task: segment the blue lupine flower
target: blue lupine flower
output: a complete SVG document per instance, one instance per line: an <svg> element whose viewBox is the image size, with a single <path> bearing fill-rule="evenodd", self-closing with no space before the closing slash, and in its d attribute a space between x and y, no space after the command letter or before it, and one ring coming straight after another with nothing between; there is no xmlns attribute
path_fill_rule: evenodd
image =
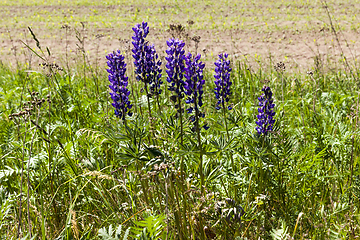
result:
<svg viewBox="0 0 360 240"><path fill-rule="evenodd" d="M229 96L231 95L230 86L233 84L230 80L230 73L232 70L230 67L230 61L226 59L228 58L228 54L224 53L226 54L219 54L219 59L214 63L216 67L215 66L215 70L216 74L214 75L215 79L215 82L214 80L216 86L214 90L216 98L218 99L218 101L216 105L216 109L218 110L222 107L225 102L228 103L229 99ZM230 111L232 109L231 105L227 107Z"/></svg>
<svg viewBox="0 0 360 240"><path fill-rule="evenodd" d="M258 98L259 102L258 115L257 114L258 121L256 121L257 126L256 129L259 135L263 134L266 135L270 131L272 131L274 122L276 121L272 117L276 114L273 110L275 104L273 104L272 93L270 87L266 86L265 86L261 89L264 93Z"/></svg>
<svg viewBox="0 0 360 240"><path fill-rule="evenodd" d="M149 28L147 22L142 22L142 24L136 24L134 28L133 27L134 34L132 43L134 47L132 50L133 54L135 69L136 79L150 85L150 89L151 93L157 95L161 93L160 86L162 83L161 79L162 73L161 64L162 64L155 49L154 45L150 45L145 39L149 32Z"/></svg>
<svg viewBox="0 0 360 240"><path fill-rule="evenodd" d="M194 121L199 118L205 116L205 114L200 112L200 108L203 104L202 100L203 90L203 86L205 83L203 76L203 71L205 64L200 61L201 55L199 54L193 58L191 53L188 53L185 59L186 66L185 77L185 86L184 84L185 94L189 97L185 102L192 105L186 111L191 114L195 109L195 116L190 116L190 121L194 122L195 131L196 129L196 125L199 124ZM202 128L207 129L209 128L206 123Z"/></svg>
<svg viewBox="0 0 360 240"><path fill-rule="evenodd" d="M127 113L130 117L132 114L130 110L132 106L129 100L130 91L127 89L128 83L128 77L125 76L126 70L126 64L124 60L124 56L120 54L120 50L115 51L111 53L106 56L107 60L107 64L109 68L107 71L109 74L108 78L111 84L109 86L111 90L110 95L113 101L112 105L115 109L115 115L124 120Z"/></svg>
<svg viewBox="0 0 360 240"><path fill-rule="evenodd" d="M168 74L167 80L171 85L168 90L175 92L176 94L172 99L175 103L177 98L183 98L184 85L183 76L184 78L185 66L184 62L185 60L185 53L184 49L185 43L180 40L172 38L167 41L168 48L165 52L169 55L165 58L167 61L166 68L167 76Z"/></svg>
<svg viewBox="0 0 360 240"><path fill-rule="evenodd" d="M138 81L142 81L146 83L147 83L148 79L146 77L146 69L148 68L147 63L147 59L151 53L151 49L149 47L147 42L145 42L145 38L146 38L149 32L149 28L147 23L146 22L142 22L142 24L136 24L134 28L132 28L134 32L134 36L131 38L133 39L132 43L134 47L132 50L134 59L135 59L134 63L135 67L136 78Z"/></svg>
<svg viewBox="0 0 360 240"><path fill-rule="evenodd" d="M146 71L147 73L147 77L149 80L150 84L150 88L151 94L160 95L162 91L160 87L163 82L161 81L162 73L161 65L162 63L157 54L154 45L150 45L150 53L148 57L147 67Z"/></svg>

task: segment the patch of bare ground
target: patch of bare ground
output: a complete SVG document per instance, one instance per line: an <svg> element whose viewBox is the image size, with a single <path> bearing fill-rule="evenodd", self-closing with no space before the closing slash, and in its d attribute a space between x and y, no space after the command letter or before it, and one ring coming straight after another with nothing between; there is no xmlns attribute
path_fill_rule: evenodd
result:
<svg viewBox="0 0 360 240"><path fill-rule="evenodd" d="M338 32L338 42L329 24L323 24L327 20L323 12L322 19L305 20L305 16L299 15L294 16L294 21L279 19L280 14L286 15L289 5L279 5L274 9L278 9L277 17L272 20L268 16L266 21L259 20L246 22L243 28L240 23L233 23L233 28L214 28L206 27L200 28L195 25L189 24L189 18L196 19L196 16L187 17L181 12L174 15L176 7L163 5L158 7L157 14L162 16L163 27L156 27L158 23L153 23L148 38L149 42L154 43L160 55L165 55L166 41L172 35L168 30L170 23L180 23L185 26L185 30L180 37L186 42L188 51L201 53L208 65L212 67L212 62L220 52L226 52L230 54L232 59L246 61L254 68L267 68L280 61L285 62L289 71L306 71L314 66L314 59L321 60L323 67L329 69L337 67L344 55L354 63L356 63L360 53L359 34L356 29L351 30L349 26ZM40 59L28 51L24 43L36 50L36 44L23 22L27 18L34 18L32 28L44 51L47 55L46 46L51 50L50 60L59 63L64 67L71 66L75 62L80 62L84 53L88 61L101 67L105 66L105 54L120 48L130 56L132 30L133 22L123 20L147 9L148 5L141 8L137 6L126 6L118 13L114 13L120 6L88 6L78 7L74 6L67 8L56 6L22 7L8 7L0 11L0 17L8 16L17 21L5 26L0 27L0 59L3 63L12 65L30 63L35 66L41 63ZM117 23L118 27L99 27L98 20L79 22L75 24L67 24L65 20L74 17L86 16L87 19L101 15L103 12L109 15L120 14L121 19ZM223 10L225 19L238 14L254 19L261 16L261 11L265 14L272 14L267 11L270 6L260 6L250 5L245 7L254 8L258 7L260 12L244 11L229 7ZM65 19L60 23L52 24L48 22L48 18L59 19ZM47 17L42 20L37 19L36 14L42 14ZM204 5L203 12L208 11L211 5ZM267 25L277 26L275 28L266 28ZM338 3L345 10L349 5L344 6ZM142 21L135 19L137 23ZM305 24L310 27L304 28ZM167 14L171 19L166 18Z"/></svg>

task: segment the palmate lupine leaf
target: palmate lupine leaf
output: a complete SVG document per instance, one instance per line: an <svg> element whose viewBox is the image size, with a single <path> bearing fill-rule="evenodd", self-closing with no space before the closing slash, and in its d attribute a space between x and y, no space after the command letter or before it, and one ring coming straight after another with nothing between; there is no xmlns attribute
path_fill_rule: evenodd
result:
<svg viewBox="0 0 360 240"><path fill-rule="evenodd" d="M122 234L122 225L120 225L115 229L114 230L111 224L108 229L108 231L105 227L100 229L97 236L102 238L102 240L127 240L129 236L130 231L130 227L125 231L123 236L121 236Z"/></svg>
<svg viewBox="0 0 360 240"><path fill-rule="evenodd" d="M163 234L164 228L164 221L166 217L165 215L162 215L158 216L149 216L142 221L138 221L134 223L139 227L136 227L132 228L132 232L133 236L137 239L148 239L155 240L159 238Z"/></svg>
<svg viewBox="0 0 360 240"><path fill-rule="evenodd" d="M210 184L220 178L225 175L224 170L223 172L223 167L219 165L216 166L212 164L212 159L208 159L208 160L204 162L204 168L203 172L205 177L205 186L208 184Z"/></svg>
<svg viewBox="0 0 360 240"><path fill-rule="evenodd" d="M106 131L101 131L89 129L81 129L76 132L76 133L79 137L83 136L87 139L91 139L92 140L96 143L100 145L101 145L105 143L117 144L130 139L124 134L120 133L120 132L110 128L106 128Z"/></svg>

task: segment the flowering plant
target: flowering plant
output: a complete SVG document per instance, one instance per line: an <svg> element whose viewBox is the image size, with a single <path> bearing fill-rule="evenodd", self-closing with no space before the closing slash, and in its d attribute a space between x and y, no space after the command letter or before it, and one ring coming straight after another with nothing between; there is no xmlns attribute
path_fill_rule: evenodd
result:
<svg viewBox="0 0 360 240"><path fill-rule="evenodd" d="M171 98L176 102L176 98L183 98L184 85L183 76L184 78L185 66L184 62L185 60L185 53L184 49L185 43L180 40L172 38L167 41L168 48L165 52L169 55L165 58L167 61L166 67L167 69L166 71L168 75L167 80L171 85L168 90L175 92L177 94Z"/></svg>
<svg viewBox="0 0 360 240"><path fill-rule="evenodd" d="M125 76L126 70L126 64L124 60L124 56L120 54L120 50L115 51L111 53L106 56L107 60L107 64L109 68L107 71L109 74L108 78L111 84L109 86L111 90L110 95L113 101L112 105L115 109L115 115L124 120L127 113L130 117L132 114L130 110L132 106L129 100L130 91L127 89L128 83L128 77Z"/></svg>
<svg viewBox="0 0 360 240"><path fill-rule="evenodd" d="M136 79L145 83L145 88L148 92L147 85L150 85L150 90L151 94L159 95L161 92L160 86L162 83L161 79L162 73L161 64L162 64L155 49L154 45L150 45L145 39L149 32L149 28L147 22L142 22L142 24L136 24L134 28L133 27L134 34L132 43L134 47L132 50L133 54L135 69Z"/></svg>
<svg viewBox="0 0 360 240"><path fill-rule="evenodd" d="M205 64L200 61L201 56L199 53L197 56L193 57L191 53L188 53L185 58L186 68L185 79L186 79L184 87L185 93L188 97L186 101L187 104L191 104L187 111L190 115L195 109L195 113L189 117L191 122L194 122L194 126L192 130L195 131L199 126L199 117L205 117L205 114L200 112L200 108L203 104L202 100L203 90L203 86L205 83L203 76L203 71ZM209 128L206 123L202 128L207 129Z"/></svg>
<svg viewBox="0 0 360 240"><path fill-rule="evenodd" d="M219 59L214 63L216 67L215 68L215 72L216 74L214 75L215 79L215 95L218 100L218 101L216 105L216 109L218 110L225 107L225 102L227 103L229 100L229 96L231 95L230 86L233 84L230 80L230 73L232 70L230 67L230 61L226 59L228 58L228 54L224 53L226 54L220 54L218 55ZM230 110L233 108L229 105L227 108Z"/></svg>
<svg viewBox="0 0 360 240"><path fill-rule="evenodd" d="M272 117L276 114L273 110L275 104L273 103L272 94L270 87L266 86L262 87L263 94L258 98L259 102L258 115L257 114L258 121L256 121L257 126L256 129L259 135L264 134L262 135L267 135L267 133L273 129L273 125L276 121Z"/></svg>

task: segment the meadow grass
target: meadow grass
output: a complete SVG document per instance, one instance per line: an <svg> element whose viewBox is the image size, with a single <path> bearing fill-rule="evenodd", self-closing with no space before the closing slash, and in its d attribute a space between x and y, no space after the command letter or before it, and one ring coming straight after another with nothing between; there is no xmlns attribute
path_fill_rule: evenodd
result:
<svg viewBox="0 0 360 240"><path fill-rule="evenodd" d="M201 132L201 148L197 142L188 120L184 121L183 143L180 142L180 127L175 115L176 111L170 99L171 94L164 85L159 105L150 99L152 116L150 120L148 105L141 82L135 81L131 64L127 67L134 115L128 118L126 124L114 116L109 96L107 74L103 68L97 68L80 59L71 71L45 62L50 53L43 49L44 65L31 71L25 66L13 71L4 65L0 66L1 111L0 130L1 172L0 203L1 207L0 232L2 238L68 239L192 239L356 239L359 235L359 183L359 87L358 71L337 71L325 73L319 70L308 73L290 73L273 69L255 71L245 62L232 62L232 110L225 114L215 109L216 101L214 93L214 66L207 65L205 69L204 103L205 121L211 129ZM259 137L255 131L258 100L263 85L269 85L274 93L276 123L273 131L266 137ZM203 161L200 173L199 160L200 154ZM23 115L24 111L31 111L32 115Z"/></svg>
<svg viewBox="0 0 360 240"><path fill-rule="evenodd" d="M31 48L24 41L23 46L27 53L41 62L40 67L27 62L11 67L0 61L0 209L0 237L6 239L242 239L358 239L360 235L360 202L359 73L352 59L342 58L331 71L327 71L321 58L314 58L314 65L308 73L304 68L293 72L287 67L260 59L256 65L246 60L240 61L231 56L231 95L229 103L233 109L229 111L216 110L213 56L206 57L205 80L202 111L206 116L200 121L211 128L196 135L188 113L184 112L184 121L180 124L166 79L164 52L158 51L163 62L162 93L158 99L147 96L143 84L135 80L133 60L129 48L121 49L126 61L133 115L124 121L115 117L109 93L109 82L104 62L90 62L80 22L82 18L69 21L59 16L63 23L80 24L76 33L78 52L74 54L67 51L59 66L52 62L52 51L33 34ZM210 28L223 29L232 21L249 23L259 3L247 2L251 7L243 16L232 16L223 20L220 14L211 14L214 8L227 8L219 2L210 8L212 1L202 3L190 1L188 7L182 10L179 2L154 1L159 10L154 14L154 6L144 11L143 1L102 1L101 7L122 4L124 8L133 9L130 15L122 16L130 28L137 20L149 18L153 30L158 18L164 19L172 14L186 14L198 17L192 27L202 29ZM255 131L261 91L264 85L271 87L275 105L275 128L266 136L261 136ZM38 4L56 6L88 6L87 10L96 11L97 1L3 1L1 5L34 7ZM287 6L293 19L293 11L309 13L311 6L304 1L273 2L268 10L265 0L262 6L272 16L285 17L274 13L273 5ZM110 19L102 13L90 20L97 23L104 21L109 29L117 26L120 16ZM36 22L35 17L24 21L26 26ZM228 6L235 6L236 1L227 1ZM215 16L215 25L208 19ZM278 32L283 27L274 26ZM342 29L336 25L334 30Z"/></svg>

